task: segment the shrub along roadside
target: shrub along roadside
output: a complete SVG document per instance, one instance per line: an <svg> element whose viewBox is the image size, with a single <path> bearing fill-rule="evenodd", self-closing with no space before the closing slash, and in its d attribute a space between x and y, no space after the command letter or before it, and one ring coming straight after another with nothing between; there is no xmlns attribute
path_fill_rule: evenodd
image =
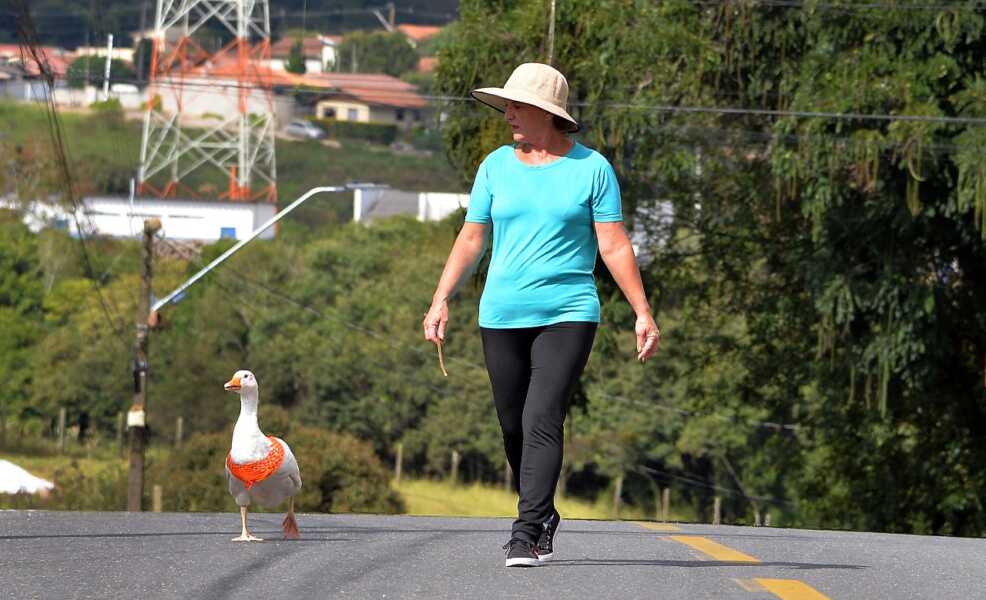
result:
<svg viewBox="0 0 986 600"><path fill-rule="evenodd" d="M296 498L296 509L300 512L353 512L398 513L404 509L400 495L389 488L389 472L374 454L370 445L350 435L304 426L282 427L270 426L271 433L288 441L300 464L303 482L302 490ZM149 453L145 485L144 509L149 509L152 486L157 484L163 487L162 508L167 512L205 512L236 511L236 506L228 492L223 464L230 444L230 433L193 434L180 451ZM123 460L115 460L98 469L87 469L76 460L71 460L68 464L57 469L53 477L56 488L48 497L26 494L0 494L0 509L95 510L122 510L126 507L127 468ZM287 505L270 509L276 512L283 511ZM267 419L285 423L288 419Z"/></svg>
<svg viewBox="0 0 986 600"><path fill-rule="evenodd" d="M329 137L340 138L359 139L382 145L389 145L396 139L397 131L397 125L378 123L367 123L348 121L326 118L311 118L310 120L325 130Z"/></svg>

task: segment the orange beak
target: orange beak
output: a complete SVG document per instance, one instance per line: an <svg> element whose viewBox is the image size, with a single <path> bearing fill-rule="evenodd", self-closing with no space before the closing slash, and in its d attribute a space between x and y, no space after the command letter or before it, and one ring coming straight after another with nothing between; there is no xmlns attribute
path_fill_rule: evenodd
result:
<svg viewBox="0 0 986 600"><path fill-rule="evenodd" d="M240 377L233 377L232 379L224 384L224 389L227 391L236 391L240 390L241 386Z"/></svg>

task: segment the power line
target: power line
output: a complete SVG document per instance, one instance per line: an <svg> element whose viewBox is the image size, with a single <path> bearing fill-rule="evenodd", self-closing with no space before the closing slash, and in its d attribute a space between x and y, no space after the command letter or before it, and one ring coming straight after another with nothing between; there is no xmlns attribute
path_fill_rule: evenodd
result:
<svg viewBox="0 0 986 600"><path fill-rule="evenodd" d="M762 7L822 9L847 12L880 10L885 11L933 11L958 9L975 10L981 10L985 7L958 3L922 4L903 4L899 2L838 4L830 2L813 2L802 0L750 0L746 2L739 2L735 0L696 0L694 4L706 6L729 7Z"/></svg>
<svg viewBox="0 0 986 600"><path fill-rule="evenodd" d="M793 505L789 501L768 496L750 495L745 494L742 490L733 489L706 482L700 479L695 479L698 475L691 473L684 472L692 477L678 475L643 465L636 465L636 469L642 470L669 479L680 481L691 486L704 488L722 492L730 495L741 496L749 500L757 500L766 503L777 505Z"/></svg>
<svg viewBox="0 0 986 600"><path fill-rule="evenodd" d="M18 36L23 40L21 44L22 60L29 54L39 68L40 76L45 88L46 106L49 134L61 178L65 186L67 198L72 205L72 218L75 223L87 277L93 280L93 287L95 291L106 322L125 348L129 350L130 346L110 310L102 291L101 283L97 278L96 271L88 247L84 229L79 217L83 210L75 192L76 187L67 154L58 108L54 101L54 75L44 50L40 48L37 32L33 24L29 10L24 0L18 0L21 10L17 23ZM119 313L114 305L114 312Z"/></svg>
<svg viewBox="0 0 986 600"><path fill-rule="evenodd" d="M978 117L963 117L870 113L782 110L735 107L726 107L654 104L643 104L616 102L576 102L569 105L582 108L648 111L658 113L713 114L832 119L836 120L863 121L872 120L886 122L921 122L963 125L986 126L986 118ZM160 88L180 89L197 88L208 89L261 89L256 86L246 85L218 80L209 82L184 81L180 84L157 80L154 85ZM373 92L382 98L405 99L412 93L423 100L454 102L469 102L474 100L468 96L434 95L411 92L389 92L385 90ZM312 89L298 87L291 92L298 94L334 96L346 96L344 91ZM137 83L137 79L125 78L118 78L112 81L119 83Z"/></svg>
<svg viewBox="0 0 986 600"><path fill-rule="evenodd" d="M673 412L685 417L713 418L729 424L745 423L779 432L797 432L802 426L796 423L788 424L745 418L730 417L716 413L686 410L676 406L651 400L628 398L624 396L607 394L602 392L595 392L588 395L610 400L614 400L633 404L643 407Z"/></svg>

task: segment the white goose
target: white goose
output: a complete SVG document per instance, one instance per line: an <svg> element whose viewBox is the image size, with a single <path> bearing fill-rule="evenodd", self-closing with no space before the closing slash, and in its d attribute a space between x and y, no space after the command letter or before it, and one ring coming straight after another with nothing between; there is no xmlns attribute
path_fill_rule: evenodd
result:
<svg viewBox="0 0 986 600"><path fill-rule="evenodd" d="M240 535L231 541L263 541L249 533L247 526L247 514L250 503L256 503L266 507L272 507L289 499L289 508L281 526L286 538L299 538L299 532L294 513L294 496L300 489L302 485L298 464L289 446L280 438L268 437L260 430L257 417L259 400L259 391L256 377L248 370L239 370L224 386L225 390L238 392L241 404L240 413L233 432L231 448L226 463L226 473L229 491L240 508L242 530Z"/></svg>

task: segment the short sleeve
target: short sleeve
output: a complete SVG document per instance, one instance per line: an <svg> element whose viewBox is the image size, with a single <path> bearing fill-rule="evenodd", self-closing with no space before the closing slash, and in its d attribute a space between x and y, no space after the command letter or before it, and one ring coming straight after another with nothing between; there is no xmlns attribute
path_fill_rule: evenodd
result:
<svg viewBox="0 0 986 600"><path fill-rule="evenodd" d="M492 193L489 186L488 169L488 159L482 162L478 169L471 192L465 221L474 223L487 224L491 223Z"/></svg>
<svg viewBox="0 0 986 600"><path fill-rule="evenodd" d="M592 217L594 222L618 222L623 221L621 195L615 172L608 161L604 161L603 165L597 170L593 187L592 210Z"/></svg>

